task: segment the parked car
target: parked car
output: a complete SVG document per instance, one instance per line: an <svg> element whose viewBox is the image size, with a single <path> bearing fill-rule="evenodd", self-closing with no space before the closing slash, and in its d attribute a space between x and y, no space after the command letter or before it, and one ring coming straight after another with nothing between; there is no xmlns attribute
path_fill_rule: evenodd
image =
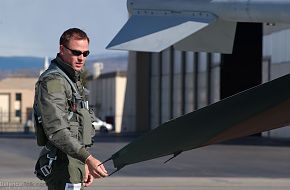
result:
<svg viewBox="0 0 290 190"><path fill-rule="evenodd" d="M97 118L96 121L95 121L92 123L96 131L100 131L102 133L107 133L113 129L113 128L112 124L107 123Z"/></svg>

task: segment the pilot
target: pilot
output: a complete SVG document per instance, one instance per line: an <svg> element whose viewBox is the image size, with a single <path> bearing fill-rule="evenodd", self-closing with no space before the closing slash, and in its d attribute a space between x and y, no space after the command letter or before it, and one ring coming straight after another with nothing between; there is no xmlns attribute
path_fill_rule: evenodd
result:
<svg viewBox="0 0 290 190"><path fill-rule="evenodd" d="M92 136L94 136L94 130L92 123L94 118L93 113L88 106L87 95L87 91L84 87L80 78L80 74L82 73L86 59L89 54L89 38L85 32L77 28L70 28L61 35L59 43L59 52L54 60L52 60L48 69L40 76L35 88L34 112L35 120L35 125L38 145L44 146L41 152L35 167L35 172L38 177L46 182L49 190L66 190L70 189L77 190L88 186L92 183L94 178L102 178L108 176L106 169L88 150L92 143Z"/></svg>

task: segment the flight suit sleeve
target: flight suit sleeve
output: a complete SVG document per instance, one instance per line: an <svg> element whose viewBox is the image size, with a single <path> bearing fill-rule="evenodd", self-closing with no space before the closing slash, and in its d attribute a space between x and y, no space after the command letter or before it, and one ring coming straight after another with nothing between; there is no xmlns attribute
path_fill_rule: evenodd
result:
<svg viewBox="0 0 290 190"><path fill-rule="evenodd" d="M53 144L59 149L65 153L83 162L89 157L90 153L80 143L77 139L73 137L70 131L70 127L68 119L68 109L66 89L67 85L62 77L55 75L46 77L40 84L39 87L40 88L38 97L39 109L40 113L42 117L43 124L43 128L48 140Z"/></svg>

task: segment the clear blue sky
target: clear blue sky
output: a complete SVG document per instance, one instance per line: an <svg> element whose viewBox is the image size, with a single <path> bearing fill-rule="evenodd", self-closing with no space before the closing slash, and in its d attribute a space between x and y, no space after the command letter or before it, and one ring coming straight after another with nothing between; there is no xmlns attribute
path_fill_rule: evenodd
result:
<svg viewBox="0 0 290 190"><path fill-rule="evenodd" d="M0 11L0 56L30 56L43 57L45 56L54 57L58 51L58 44L59 38L63 31L71 27L78 27L86 31L91 40L90 47L92 54L117 54L122 52L111 50L105 50L105 47L126 22L128 17L126 4L126 0L1 0Z"/></svg>

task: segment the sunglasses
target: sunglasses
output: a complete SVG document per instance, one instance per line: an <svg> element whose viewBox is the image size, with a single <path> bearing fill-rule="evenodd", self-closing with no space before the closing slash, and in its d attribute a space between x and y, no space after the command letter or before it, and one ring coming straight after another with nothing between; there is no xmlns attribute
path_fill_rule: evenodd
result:
<svg viewBox="0 0 290 190"><path fill-rule="evenodd" d="M63 45L66 49L70 50L73 55L75 56L79 56L83 54L84 57L87 57L90 53L90 51L86 51L82 52L78 50L74 50L67 47L68 46Z"/></svg>

